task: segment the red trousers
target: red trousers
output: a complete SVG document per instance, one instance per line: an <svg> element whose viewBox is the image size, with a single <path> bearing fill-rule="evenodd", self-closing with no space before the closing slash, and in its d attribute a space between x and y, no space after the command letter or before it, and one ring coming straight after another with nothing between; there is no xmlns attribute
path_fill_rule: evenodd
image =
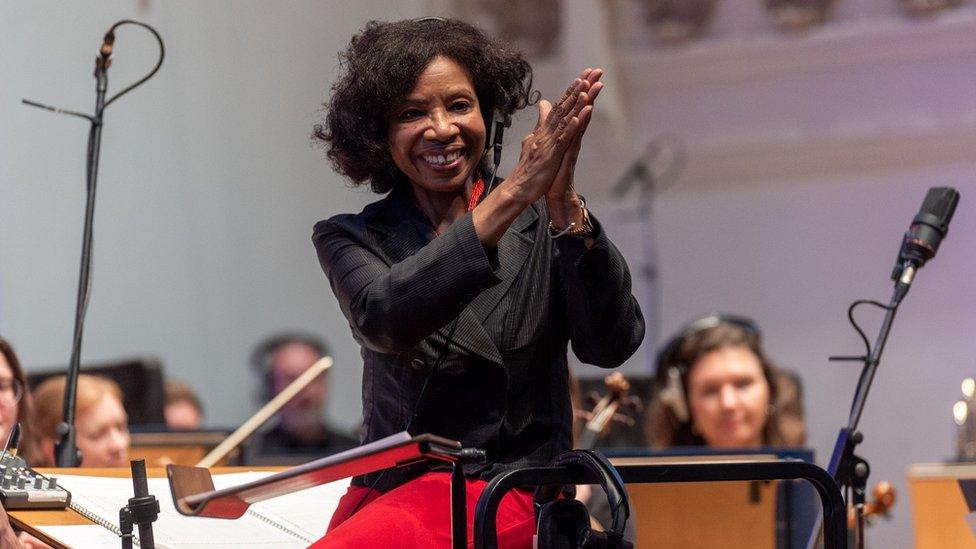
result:
<svg viewBox="0 0 976 549"><path fill-rule="evenodd" d="M310 546L315 549L375 548L450 548L451 532L450 473L431 472L386 493L371 492L365 487L351 486L341 500L329 526L326 536ZM518 489L506 494L498 509L496 527L499 549L531 549L535 526L531 491ZM467 546L472 547L474 509L487 481L466 478ZM355 509L365 495L366 499L353 515Z"/></svg>

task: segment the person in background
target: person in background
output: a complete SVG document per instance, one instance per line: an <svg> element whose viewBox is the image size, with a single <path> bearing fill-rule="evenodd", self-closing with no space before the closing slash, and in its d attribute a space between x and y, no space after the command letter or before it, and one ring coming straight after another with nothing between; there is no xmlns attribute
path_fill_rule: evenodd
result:
<svg viewBox="0 0 976 549"><path fill-rule="evenodd" d="M705 445L715 448L753 448L763 446L802 446L806 437L798 379L777 369L765 355L758 326L748 318L731 315L712 315L691 322L659 352L654 393L648 415L648 439L652 448Z"/></svg>
<svg viewBox="0 0 976 549"><path fill-rule="evenodd" d="M263 456L292 456L300 460L305 458L312 459L340 452L358 446L357 439L330 425L324 418L328 388L328 371L314 380L285 405L279 412L276 425L260 435L259 454ZM308 334L293 332L274 335L263 342L255 349L252 358L253 365L263 376L263 401L269 401L327 353L325 345L317 338Z"/></svg>
<svg viewBox="0 0 976 549"><path fill-rule="evenodd" d="M32 396L19 360L11 344L0 336L0 440L6 443L14 425L19 422L21 426L21 434L17 452L30 466L38 466L47 464L40 448L38 431L34 426L34 413ZM17 532L11 525L4 509L0 508L0 549L45 549L50 547L26 532Z"/></svg>
<svg viewBox="0 0 976 549"><path fill-rule="evenodd" d="M39 453L37 431L32 425L33 413L33 400L27 384L25 376L19 360L11 344L0 336L0 444L6 443L14 425L21 422L21 434L18 446L19 455L33 465L32 459L37 457Z"/></svg>
<svg viewBox="0 0 976 549"><path fill-rule="evenodd" d="M195 391L185 382L173 379L166 379L164 390L165 394L164 415L166 427L171 430L196 430L201 427L204 415L202 405Z"/></svg>
<svg viewBox="0 0 976 549"><path fill-rule="evenodd" d="M75 420L77 448L82 452L81 467L129 467L128 457L130 442L128 426L128 417L123 407L123 395L118 385L112 381L98 376L80 374L77 381L76 415ZM62 420L63 402L66 380L65 376L57 376L43 381L34 392L36 409L35 424L41 438L41 454L45 462L36 465L49 466L54 464L54 447L59 438L56 427Z"/></svg>
<svg viewBox="0 0 976 549"><path fill-rule="evenodd" d="M803 446L806 438L798 381L790 375L780 371L769 361L763 348L759 328L751 319L733 315L710 315L691 322L663 346L657 357L656 377L647 415L646 434L651 447L658 450L679 446L704 446L729 449L756 448L763 446ZM591 516L601 525L609 524L611 515L606 499L602 494L593 494L590 486L580 486L576 497L585 502ZM626 539L636 539L637 521L628 521Z"/></svg>
<svg viewBox="0 0 976 549"><path fill-rule="evenodd" d="M661 449L679 446L704 446L717 449L744 450L766 447L800 447L806 443L807 430L804 420L799 378L776 367L766 354L759 326L751 319L738 315L714 314L690 322L662 348L657 357L657 372L646 424L648 441L653 449ZM778 539L792 547L807 547L806 534L814 528L814 516L795 509L787 515L784 507L777 505L777 524L791 526L777 532ZM777 497L784 501L807 497L798 495L813 488L802 481L789 499L779 488Z"/></svg>

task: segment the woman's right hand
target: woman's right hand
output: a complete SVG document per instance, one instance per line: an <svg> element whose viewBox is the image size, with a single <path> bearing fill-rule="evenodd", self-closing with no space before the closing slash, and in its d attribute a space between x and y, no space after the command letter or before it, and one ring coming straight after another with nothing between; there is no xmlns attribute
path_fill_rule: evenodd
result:
<svg viewBox="0 0 976 549"><path fill-rule="evenodd" d="M554 106L544 99L538 103L539 116L535 129L522 140L522 150L517 165L506 180L513 194L528 204L537 200L549 190L560 168L565 154L588 119L592 110L588 95L590 84L585 78L577 78Z"/></svg>
<svg viewBox="0 0 976 549"><path fill-rule="evenodd" d="M552 186L563 162L564 157L589 118L592 108L588 92L592 84L583 76L574 81L554 106L544 100L539 102L539 117L535 129L522 140L522 150L517 165L495 192L491 192L472 212L473 222L476 235L485 246L494 247L510 225L525 209L548 192Z"/></svg>

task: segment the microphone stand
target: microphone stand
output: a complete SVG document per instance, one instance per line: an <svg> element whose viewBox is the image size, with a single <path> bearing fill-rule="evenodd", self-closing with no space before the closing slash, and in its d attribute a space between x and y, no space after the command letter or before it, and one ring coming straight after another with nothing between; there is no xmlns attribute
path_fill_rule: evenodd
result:
<svg viewBox="0 0 976 549"><path fill-rule="evenodd" d="M644 307L644 313L650 317L645 330L652 331L651 326L656 326L660 318L660 303L658 287L659 279L658 258L652 215L657 179L648 167L643 154L632 165L611 190L612 195L622 199L632 187L637 187L638 203L636 210L641 232L645 236L641 239L643 261L640 270L647 284ZM651 333L646 335L649 341L657 341L657 333ZM653 361L649 365L653 369ZM649 355L652 361L654 355Z"/></svg>
<svg viewBox="0 0 976 549"><path fill-rule="evenodd" d="M891 277L895 282L895 288L888 306L873 300L857 300L848 308L848 318L862 339L867 351L864 356L835 356L828 359L836 361L860 361L864 364L854 397L847 426L841 430L834 448L828 470L839 486L843 486L847 494L847 505L854 505L855 519L854 545L858 549L864 548L864 512L866 483L870 472L870 466L864 458L855 454L856 447L863 441L863 436L857 429L871 384L878 367L897 309L909 290L917 272L926 262L934 257L941 241L947 235L948 225L959 201L959 192L950 187L934 187L929 189L921 207L904 236ZM870 304L885 309L885 314L873 349L865 334L853 317L853 310L860 304Z"/></svg>
<svg viewBox="0 0 976 549"><path fill-rule="evenodd" d="M107 58L99 56L96 61L96 66L94 74L96 81L96 98L94 115L90 119L91 124L87 160L87 194L78 289L76 304L73 344L64 394L62 422L58 424L57 429L60 439L55 448L55 462L58 467L76 467L80 465L82 457L76 445L76 434L74 425L78 375L80 370L80 358L84 321L90 289L90 279L93 221L105 99L108 83L107 70L110 62Z"/></svg>
<svg viewBox="0 0 976 549"><path fill-rule="evenodd" d="M144 459L130 461L131 472L134 490L134 497L129 499L127 505L121 508L119 513L122 549L133 549L133 526L138 527L140 547L144 549L155 549L152 523L157 520L160 510L158 500L148 492L147 475Z"/></svg>
<svg viewBox="0 0 976 549"><path fill-rule="evenodd" d="M873 301L859 301L854 303L848 311L849 318L854 323L852 313L855 306L861 303L872 303L884 309L885 313L874 345L866 356L832 356L827 359L833 361L859 361L864 363L854 397L847 426L840 430L827 470L845 493L848 505L853 504L855 511L855 548L860 549L864 548L864 510L867 481L871 469L867 460L855 453L857 447L863 440L863 435L857 429L873 379L877 370L895 316L902 300L907 293L916 272L916 266L907 260L901 269L902 273L898 279L891 300L887 306ZM864 337L863 332L854 324L856 329Z"/></svg>
<svg viewBox="0 0 976 549"><path fill-rule="evenodd" d="M654 198L661 189L669 187L679 176L685 165L685 151L677 137L670 135L662 135L651 140L627 170L610 189L611 196L621 200L636 186L638 203L635 210L643 233L642 244L643 265L640 270L647 284L645 315L649 316L647 341L657 341L657 334L650 332L660 318L660 298L658 289L659 275L656 244L652 218ZM653 369L653 355L650 355L649 367ZM663 169L653 163L662 164L661 158L665 158Z"/></svg>
<svg viewBox="0 0 976 549"><path fill-rule="evenodd" d="M65 384L62 421L57 425L57 432L60 438L55 447L55 462L57 467L76 467L80 465L82 457L77 448L75 426L75 407L84 324L90 290L91 257L94 209L104 111L107 106L126 93L145 82L157 72L163 61L165 50L161 37L155 29L143 23L130 20L122 20L114 24L107 33L95 63L96 95L94 115L60 109L25 99L23 103L55 112L85 118L90 122L86 163L86 204L82 244L81 260L71 356ZM146 76L105 101L108 85L107 69L111 64L115 28L125 24L133 24L146 28L154 35L160 45L160 56L155 67Z"/></svg>

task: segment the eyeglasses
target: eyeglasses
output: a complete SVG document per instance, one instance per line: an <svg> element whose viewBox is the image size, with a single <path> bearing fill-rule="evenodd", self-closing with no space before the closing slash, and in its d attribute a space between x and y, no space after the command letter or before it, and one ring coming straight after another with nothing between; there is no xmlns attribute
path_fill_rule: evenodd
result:
<svg viewBox="0 0 976 549"><path fill-rule="evenodd" d="M9 379L0 379L0 397L15 404L19 402L23 395L23 385L19 380L13 378Z"/></svg>

